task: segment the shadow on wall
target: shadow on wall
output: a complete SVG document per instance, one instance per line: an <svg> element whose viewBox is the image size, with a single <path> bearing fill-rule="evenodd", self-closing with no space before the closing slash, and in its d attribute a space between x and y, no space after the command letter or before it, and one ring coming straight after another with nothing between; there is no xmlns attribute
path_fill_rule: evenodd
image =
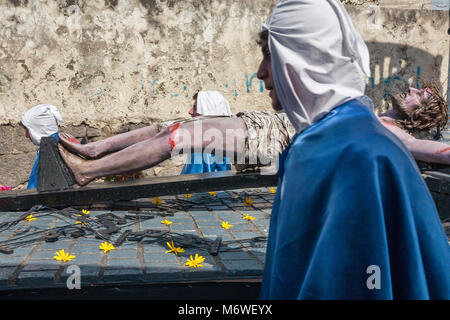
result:
<svg viewBox="0 0 450 320"><path fill-rule="evenodd" d="M410 87L420 88L421 81L435 81L445 97L446 91L443 87L444 83L441 82L441 73L443 58L442 54L435 56L424 50L415 47L393 43L377 42L368 42L367 44L370 54L370 62L371 76L368 81L366 89L366 94L374 101L376 112L385 112L388 108L389 96L395 92L407 90Z"/></svg>

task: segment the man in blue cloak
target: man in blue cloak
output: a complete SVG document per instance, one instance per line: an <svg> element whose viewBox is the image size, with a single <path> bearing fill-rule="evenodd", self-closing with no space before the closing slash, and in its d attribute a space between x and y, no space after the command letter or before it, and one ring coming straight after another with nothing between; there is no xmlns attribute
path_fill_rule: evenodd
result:
<svg viewBox="0 0 450 320"><path fill-rule="evenodd" d="M258 71L258 78L263 80L275 110L284 110L297 132L280 157L278 189L272 211L264 274L260 298L265 299L450 299L450 249L432 198L410 153L402 142L379 122L374 113L356 99L364 94L366 77L370 75L368 49L352 23L343 5L337 0L285 0L278 3L263 28L260 43L264 57Z"/></svg>

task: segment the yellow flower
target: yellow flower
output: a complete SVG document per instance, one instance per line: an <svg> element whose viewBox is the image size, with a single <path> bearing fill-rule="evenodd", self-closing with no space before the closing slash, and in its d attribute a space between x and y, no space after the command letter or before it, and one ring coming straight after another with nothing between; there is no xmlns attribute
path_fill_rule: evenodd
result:
<svg viewBox="0 0 450 320"><path fill-rule="evenodd" d="M99 247L99 249L103 250L105 254L106 253L110 251L115 249L115 248L112 244L107 242L103 242Z"/></svg>
<svg viewBox="0 0 450 320"><path fill-rule="evenodd" d="M212 196L217 196L217 193L213 191L211 192L207 192Z"/></svg>
<svg viewBox="0 0 450 320"><path fill-rule="evenodd" d="M246 199L245 197L244 204L247 206L251 206L253 204L253 200L251 198L247 197Z"/></svg>
<svg viewBox="0 0 450 320"><path fill-rule="evenodd" d="M276 194L276 189L272 187L269 189L270 193L274 194L275 192Z"/></svg>
<svg viewBox="0 0 450 320"><path fill-rule="evenodd" d="M222 224L222 228L227 229L228 229L233 226L234 225L232 225L225 221L223 221Z"/></svg>
<svg viewBox="0 0 450 320"><path fill-rule="evenodd" d="M190 259L190 260L188 259L185 264L186 266L195 268L199 267L203 267L203 265L201 264L205 259L204 257L200 256L197 254L195 254L195 258L193 258L191 254Z"/></svg>
<svg viewBox="0 0 450 320"><path fill-rule="evenodd" d="M193 196L190 194L186 194L185 196L186 198L190 198Z"/></svg>
<svg viewBox="0 0 450 320"><path fill-rule="evenodd" d="M185 250L183 248L179 247L175 247L173 240L172 239L171 243L168 242L166 243L170 249L171 250L166 251L166 253L174 252L177 256L179 254L177 253L185 252Z"/></svg>
<svg viewBox="0 0 450 320"><path fill-rule="evenodd" d="M256 219L254 217L247 214L244 214L243 218L244 220L248 220L251 221Z"/></svg>
<svg viewBox="0 0 450 320"><path fill-rule="evenodd" d="M65 262L69 261L75 258L75 256L65 252L64 249L63 249L56 252L56 256L54 256L54 259L57 260Z"/></svg>
<svg viewBox="0 0 450 320"><path fill-rule="evenodd" d="M152 201L152 203L158 205L162 203L163 201L162 199L158 197L154 197Z"/></svg>
<svg viewBox="0 0 450 320"><path fill-rule="evenodd" d="M83 209L82 208L82 213L85 215L87 215L91 212L90 211ZM76 221L76 224L86 225L87 224L86 222ZM78 214L78 216L82 216L82 214Z"/></svg>
<svg viewBox="0 0 450 320"><path fill-rule="evenodd" d="M162 220L161 223L164 224L168 225L172 224L172 221L170 221L166 219L164 220Z"/></svg>
<svg viewBox="0 0 450 320"><path fill-rule="evenodd" d="M36 220L36 218L31 214L26 217L26 221L31 222L29 221Z"/></svg>

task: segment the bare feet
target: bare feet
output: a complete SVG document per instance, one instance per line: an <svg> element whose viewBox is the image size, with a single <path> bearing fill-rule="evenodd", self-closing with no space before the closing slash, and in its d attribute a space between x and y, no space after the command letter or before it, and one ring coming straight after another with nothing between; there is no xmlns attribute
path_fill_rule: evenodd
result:
<svg viewBox="0 0 450 320"><path fill-rule="evenodd" d="M59 153L66 164L72 172L77 183L82 186L87 184L95 178L93 178L88 176L82 173L84 168L87 166L89 161L81 158L76 155L71 153L64 148L61 144L58 144Z"/></svg>
<svg viewBox="0 0 450 320"><path fill-rule="evenodd" d="M68 150L87 159L94 159L100 156L96 154L96 152L95 148L88 144L82 144L75 142L77 141L75 137L67 133L61 132L58 133L58 134L60 141L64 146Z"/></svg>

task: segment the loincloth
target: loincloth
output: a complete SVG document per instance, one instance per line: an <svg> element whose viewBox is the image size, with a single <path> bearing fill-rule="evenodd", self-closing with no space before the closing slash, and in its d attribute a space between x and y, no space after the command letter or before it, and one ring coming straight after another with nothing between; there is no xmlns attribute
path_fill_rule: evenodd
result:
<svg viewBox="0 0 450 320"><path fill-rule="evenodd" d="M253 111L251 112L240 112L235 116L242 118L246 125L247 129L247 136L245 144L245 152L246 164L240 164L236 165L236 170L240 171L252 167L269 166L275 164L280 153L287 147L295 133L295 130L285 113L278 113Z"/></svg>
<svg viewBox="0 0 450 320"><path fill-rule="evenodd" d="M247 136L245 140L245 164L234 163L236 170L241 171L250 168L273 165L277 160L279 155L287 146L295 133L295 130L285 113L278 113L258 111L244 111L235 115L243 120L247 129ZM216 118L220 118L220 116L200 116L190 119L178 119L165 122L159 124L159 131L164 130L172 124L176 122L187 123L185 122Z"/></svg>

